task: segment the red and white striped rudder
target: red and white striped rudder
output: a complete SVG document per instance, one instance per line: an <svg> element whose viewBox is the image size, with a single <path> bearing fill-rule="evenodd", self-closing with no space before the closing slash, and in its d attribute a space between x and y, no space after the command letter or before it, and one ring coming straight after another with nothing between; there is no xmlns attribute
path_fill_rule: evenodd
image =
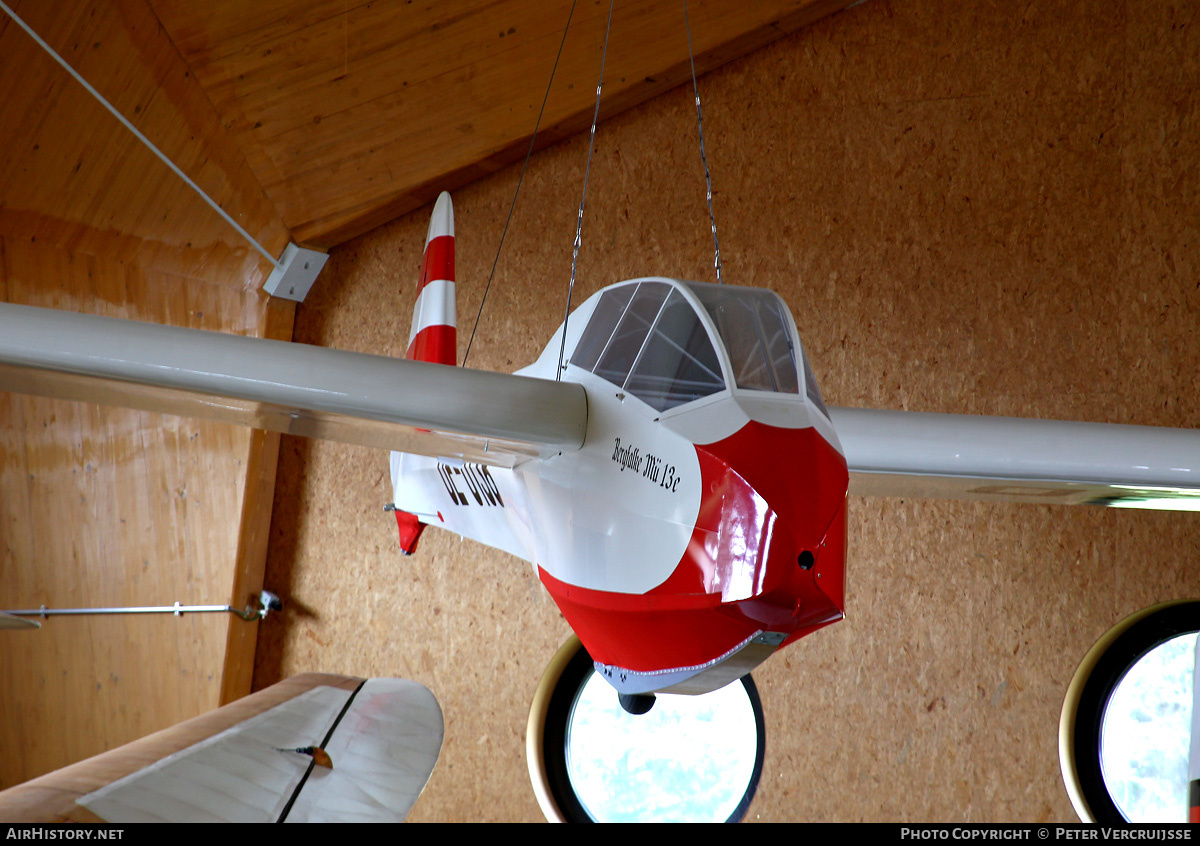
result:
<svg viewBox="0 0 1200 846"><path fill-rule="evenodd" d="M453 208L450 195L443 191L435 203L428 230L406 357L415 360L451 365L457 364L457 350ZM397 509L395 513L399 530L401 548L406 555L413 552L424 526L416 515ZM400 455L397 470L402 476L408 464L424 461L412 456Z"/></svg>
<svg viewBox="0 0 1200 846"><path fill-rule="evenodd" d="M457 363L456 346L455 268L454 261L454 220L450 194L443 192L435 203L427 235L407 354L408 359L453 365Z"/></svg>

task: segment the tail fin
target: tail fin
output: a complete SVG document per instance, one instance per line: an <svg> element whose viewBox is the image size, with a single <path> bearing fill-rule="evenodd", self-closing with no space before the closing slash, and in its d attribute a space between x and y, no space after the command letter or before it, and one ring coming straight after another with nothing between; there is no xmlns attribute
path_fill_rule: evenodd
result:
<svg viewBox="0 0 1200 846"><path fill-rule="evenodd" d="M457 349L453 210L450 194L443 192L435 203L428 230L407 352L407 359L453 365L457 364ZM395 514L399 530L401 550L406 554L412 553L425 526L415 514L396 509ZM393 456L393 486L403 476L406 464L423 461L417 457L402 454Z"/></svg>
<svg viewBox="0 0 1200 846"><path fill-rule="evenodd" d="M453 211L450 195L444 191L436 201L429 226L407 353L407 359L454 365L457 361Z"/></svg>

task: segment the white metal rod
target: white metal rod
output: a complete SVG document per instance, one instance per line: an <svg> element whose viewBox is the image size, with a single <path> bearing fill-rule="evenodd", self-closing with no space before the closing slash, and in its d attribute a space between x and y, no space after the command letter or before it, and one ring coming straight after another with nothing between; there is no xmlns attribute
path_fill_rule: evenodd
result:
<svg viewBox="0 0 1200 846"><path fill-rule="evenodd" d="M24 617L42 617L76 615L132 614L170 613L174 614L223 612L242 613L231 605L202 605L184 606L177 603L171 606L111 607L59 609L48 608L0 611L0 613Z"/></svg>

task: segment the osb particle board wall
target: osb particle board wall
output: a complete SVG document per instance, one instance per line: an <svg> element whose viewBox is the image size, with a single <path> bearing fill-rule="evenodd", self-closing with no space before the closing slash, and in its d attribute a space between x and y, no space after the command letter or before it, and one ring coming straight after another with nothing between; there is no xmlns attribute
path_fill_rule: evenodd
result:
<svg viewBox="0 0 1200 846"><path fill-rule="evenodd" d="M702 79L706 136L727 282L772 287L790 302L828 401L832 404L1196 427L1198 419L1200 200L1200 16L1195 3L975 3L870 1ZM768 721L766 766L750 820L1074 820L1057 765L1056 726L1065 686L1087 647L1119 618L1152 602L1198 593L1200 522L1194 515L855 497L849 504L848 619L774 657L756 673ZM569 631L527 564L431 529L414 558L401 559L385 504L390 498L385 455L367 450L284 439L266 584L289 599L288 611L262 628L255 687L306 669L409 677L429 685L446 711L446 747L414 820L539 820L525 771L523 735L529 701L545 663ZM591 173L576 300L614 281L646 273L710 279L712 258L690 93L680 89L601 126ZM578 137L533 158L469 364L509 371L532 360L561 319L587 141ZM297 319L297 340L403 355L427 209L340 247ZM519 173L513 167L456 194L461 358Z"/></svg>

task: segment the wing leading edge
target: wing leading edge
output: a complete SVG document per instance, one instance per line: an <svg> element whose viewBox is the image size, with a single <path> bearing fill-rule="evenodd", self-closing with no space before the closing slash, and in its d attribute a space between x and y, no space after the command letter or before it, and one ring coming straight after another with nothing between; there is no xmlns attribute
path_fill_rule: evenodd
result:
<svg viewBox="0 0 1200 846"><path fill-rule="evenodd" d="M850 469L850 493L862 495L931 497L1061 504L1086 504L1166 510L1200 511L1200 431L1156 427L859 409L829 408Z"/></svg>
<svg viewBox="0 0 1200 846"><path fill-rule="evenodd" d="M500 466L512 466L528 458L581 447L586 429L587 407L584 389L579 385L262 339L0 303L0 390L115 405L247 425L273 431Z"/></svg>

